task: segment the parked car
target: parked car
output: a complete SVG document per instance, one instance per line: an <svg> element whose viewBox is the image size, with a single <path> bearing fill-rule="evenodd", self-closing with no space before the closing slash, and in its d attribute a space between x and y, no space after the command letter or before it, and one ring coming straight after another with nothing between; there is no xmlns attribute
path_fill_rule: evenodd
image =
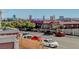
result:
<svg viewBox="0 0 79 59"><path fill-rule="evenodd" d="M52 35L54 33L50 31L46 31L45 33L44 31L44 35Z"/></svg>
<svg viewBox="0 0 79 59"><path fill-rule="evenodd" d="M54 29L50 29L52 30L46 30L44 33L44 35L51 35L56 33L56 30Z"/></svg>
<svg viewBox="0 0 79 59"><path fill-rule="evenodd" d="M65 33L63 32L56 32L55 35L57 37L64 37L65 35Z"/></svg>
<svg viewBox="0 0 79 59"><path fill-rule="evenodd" d="M32 28L26 28L26 31L32 31Z"/></svg>
<svg viewBox="0 0 79 59"><path fill-rule="evenodd" d="M59 45L57 41L53 41L52 39L45 39L47 40L42 40L42 41L45 47L46 46L53 48L57 48Z"/></svg>
<svg viewBox="0 0 79 59"><path fill-rule="evenodd" d="M26 28L19 28L20 31L26 31L28 29Z"/></svg>
<svg viewBox="0 0 79 59"><path fill-rule="evenodd" d="M28 32L23 32L23 35L28 35L30 33Z"/></svg>
<svg viewBox="0 0 79 59"><path fill-rule="evenodd" d="M39 30L37 29L32 29L33 32L39 32Z"/></svg>
<svg viewBox="0 0 79 59"><path fill-rule="evenodd" d="M31 39L33 36L34 35L30 35L29 32L24 32L23 34L23 38Z"/></svg>
<svg viewBox="0 0 79 59"><path fill-rule="evenodd" d="M48 38L44 37L42 41L44 45L45 46L53 48L57 48L59 45L59 43L58 42L53 40L54 39L50 38L46 37ZM45 39L44 40L44 38L45 38Z"/></svg>
<svg viewBox="0 0 79 59"><path fill-rule="evenodd" d="M35 36L31 36L31 40L33 40L37 41L42 42L43 46L45 46L53 48L57 48L59 46L58 42L53 40L52 38L48 38L47 36L45 37L46 36L41 37Z"/></svg>
<svg viewBox="0 0 79 59"><path fill-rule="evenodd" d="M40 42L44 45L42 46L45 46L53 48L57 48L59 46L58 42L53 40L53 39L46 36L40 36L42 37L35 36L28 34L30 35L26 35L22 36L26 39L27 39Z"/></svg>
<svg viewBox="0 0 79 59"><path fill-rule="evenodd" d="M31 35L24 35L23 37L27 39L32 39L33 36Z"/></svg>

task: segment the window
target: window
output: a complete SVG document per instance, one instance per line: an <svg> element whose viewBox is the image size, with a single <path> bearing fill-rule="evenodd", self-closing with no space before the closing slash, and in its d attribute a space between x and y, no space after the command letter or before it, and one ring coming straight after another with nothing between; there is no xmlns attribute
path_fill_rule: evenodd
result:
<svg viewBox="0 0 79 59"><path fill-rule="evenodd" d="M31 36L27 36L27 39L31 39L33 37Z"/></svg>
<svg viewBox="0 0 79 59"><path fill-rule="evenodd" d="M23 35L28 35L30 33L23 33Z"/></svg>
<svg viewBox="0 0 79 59"><path fill-rule="evenodd" d="M48 42L48 40L43 40L46 42Z"/></svg>

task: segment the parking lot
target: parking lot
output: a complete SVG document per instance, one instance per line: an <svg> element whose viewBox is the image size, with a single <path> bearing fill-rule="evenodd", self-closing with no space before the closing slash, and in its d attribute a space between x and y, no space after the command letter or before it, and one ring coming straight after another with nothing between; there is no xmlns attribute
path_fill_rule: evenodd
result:
<svg viewBox="0 0 79 59"><path fill-rule="evenodd" d="M79 37L75 36L70 36L66 35L65 37L56 37L52 35L47 35L47 37L52 38L52 39L57 41L59 43L59 47L58 48L54 48L46 47L44 48L53 49L79 49ZM44 36L43 33L35 32L29 32L30 34L38 36Z"/></svg>

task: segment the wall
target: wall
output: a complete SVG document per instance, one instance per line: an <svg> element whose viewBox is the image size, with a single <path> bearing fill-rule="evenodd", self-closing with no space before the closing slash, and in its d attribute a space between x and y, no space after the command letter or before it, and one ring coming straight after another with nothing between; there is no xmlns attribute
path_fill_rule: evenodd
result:
<svg viewBox="0 0 79 59"><path fill-rule="evenodd" d="M0 49L14 49L14 42L6 42L4 43L0 43Z"/></svg>

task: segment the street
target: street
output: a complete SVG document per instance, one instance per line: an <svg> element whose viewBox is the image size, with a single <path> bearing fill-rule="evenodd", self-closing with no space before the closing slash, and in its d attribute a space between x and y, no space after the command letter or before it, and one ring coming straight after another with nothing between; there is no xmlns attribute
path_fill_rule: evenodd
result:
<svg viewBox="0 0 79 59"><path fill-rule="evenodd" d="M52 39L57 41L59 43L59 47L58 48L54 48L46 47L44 48L53 49L79 49L79 37L75 36L70 36L66 35L65 37L56 37L52 35L48 35L49 38L53 37L52 38ZM44 36L43 33L35 32L29 32L30 34L38 36Z"/></svg>

